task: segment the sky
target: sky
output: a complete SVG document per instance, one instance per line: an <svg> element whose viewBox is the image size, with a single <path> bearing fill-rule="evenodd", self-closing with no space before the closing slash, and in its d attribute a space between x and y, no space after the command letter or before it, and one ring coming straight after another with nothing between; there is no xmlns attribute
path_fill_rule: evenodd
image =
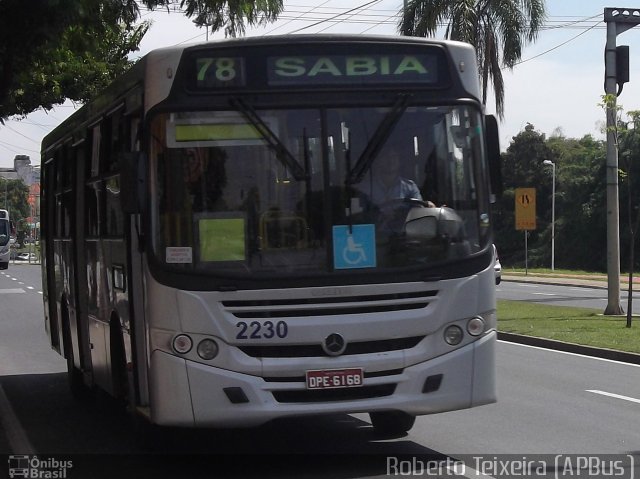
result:
<svg viewBox="0 0 640 479"><path fill-rule="evenodd" d="M606 40L605 7L626 8L640 8L640 0L618 0L612 3L593 0L546 0L547 19L535 42L527 45L523 51L522 61L511 70L503 70L505 85L505 117L499 124L501 148L505 151L513 138L529 123L546 136L561 134L569 138L580 138L590 133L597 139L604 139L603 126L605 115L599 104L604 93L604 49ZM403 0L284 0L285 8L277 22L261 27L247 30L246 36L328 33L346 33L392 35L397 34L397 20ZM15 155L28 155L35 166L40 164L39 151L42 138L79 106L68 102L48 112L37 111L22 119L10 119L0 126L0 168L12 168ZM169 12L165 9L151 12L142 9L142 20L152 21L152 25L133 58L141 56L156 48L179 44L189 44L225 38L223 33L208 34L179 12ZM617 104L625 111L640 110L640 25L617 36L617 44L630 46L630 82L625 85ZM487 113L495 113L493 98L488 98Z"/></svg>

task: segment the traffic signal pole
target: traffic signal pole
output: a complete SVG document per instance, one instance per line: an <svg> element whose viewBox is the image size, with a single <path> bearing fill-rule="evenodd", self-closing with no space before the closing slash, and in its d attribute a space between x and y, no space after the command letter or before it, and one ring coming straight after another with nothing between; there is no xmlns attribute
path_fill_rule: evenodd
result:
<svg viewBox="0 0 640 479"><path fill-rule="evenodd" d="M640 9L622 8L604 8L604 20L607 25L607 37L605 51L605 92L608 97L606 109L607 150L606 169L607 199L607 261L608 283L608 302L604 315L620 315L624 313L620 299L620 246L619 223L618 164L618 151L616 127L616 101L618 80L617 69L617 52L616 39L617 35L624 32L640 23Z"/></svg>

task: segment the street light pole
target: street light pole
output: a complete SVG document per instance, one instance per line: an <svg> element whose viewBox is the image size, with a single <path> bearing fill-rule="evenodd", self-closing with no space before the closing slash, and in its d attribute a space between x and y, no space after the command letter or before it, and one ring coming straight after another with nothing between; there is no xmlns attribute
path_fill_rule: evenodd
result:
<svg viewBox="0 0 640 479"><path fill-rule="evenodd" d="M544 160L543 164L552 166L552 219L551 246L552 250L551 255L551 270L554 271L555 269L555 199L556 195L555 191L556 175L556 167L555 163L550 160Z"/></svg>

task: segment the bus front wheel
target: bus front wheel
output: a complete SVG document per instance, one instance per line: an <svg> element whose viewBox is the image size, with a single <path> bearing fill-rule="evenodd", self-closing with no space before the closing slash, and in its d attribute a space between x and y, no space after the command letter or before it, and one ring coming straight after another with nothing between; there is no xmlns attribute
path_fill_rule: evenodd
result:
<svg viewBox="0 0 640 479"><path fill-rule="evenodd" d="M407 413L400 411L383 411L379 412L371 412L370 415L371 422L376 433L386 437L401 436L407 433L414 425L416 417Z"/></svg>

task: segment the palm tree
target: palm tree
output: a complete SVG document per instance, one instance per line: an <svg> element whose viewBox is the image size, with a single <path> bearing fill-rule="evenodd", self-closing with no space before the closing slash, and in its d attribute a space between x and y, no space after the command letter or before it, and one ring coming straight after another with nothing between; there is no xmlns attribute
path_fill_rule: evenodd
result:
<svg viewBox="0 0 640 479"><path fill-rule="evenodd" d="M496 111L501 120L504 116L504 83L500 67L512 68L521 58L523 46L535 40L546 16L544 0L405 0L405 7L398 26L399 32L407 36L434 36L440 27L445 26L445 38L469 43L475 46L483 91L483 103L486 104L488 81L492 82L496 104Z"/></svg>

